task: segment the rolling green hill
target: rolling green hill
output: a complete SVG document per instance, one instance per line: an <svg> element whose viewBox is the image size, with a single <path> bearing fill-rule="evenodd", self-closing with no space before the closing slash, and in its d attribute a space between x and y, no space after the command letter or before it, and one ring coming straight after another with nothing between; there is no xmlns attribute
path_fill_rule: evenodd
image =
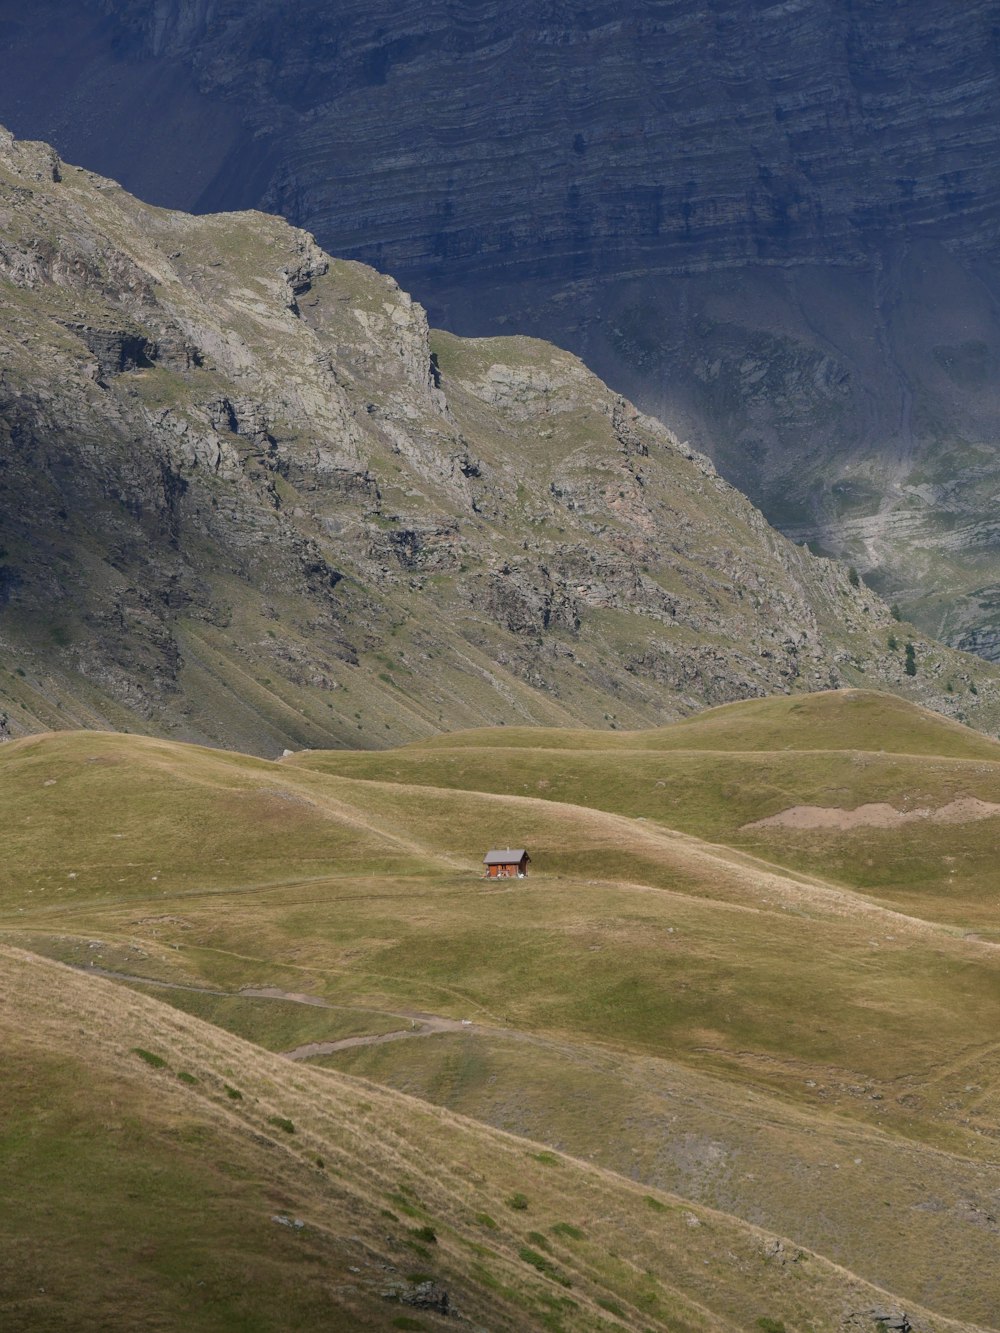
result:
<svg viewBox="0 0 1000 1333"><path fill-rule="evenodd" d="M865 689L815 692L807 699L779 696L741 701L700 712L690 718L658 728L609 735L586 730L507 727L450 733L422 741L415 749L523 746L548 749L703 750L735 751L860 749L969 758L1000 756L997 744L945 718L888 695Z"/></svg>
<svg viewBox="0 0 1000 1333"><path fill-rule="evenodd" d="M632 1327L689 1331L750 1328L780 1312L792 1327L835 1328L841 1315L884 1308L891 1297L820 1257L759 1228L687 1201L354 1079L296 1067L161 1004L0 945L0 1030L9 1062L4 1081L4 1202L0 1225L0 1315L16 1329L184 1328L214 1330L452 1328L599 1330ZM957 1333L972 1327L919 1311L927 1330Z"/></svg>
<svg viewBox="0 0 1000 1333"><path fill-rule="evenodd" d="M997 826L989 810L1000 802L1000 744L897 699L867 691L840 691L800 698L780 698L731 704L663 728L617 735L544 729L508 729L459 733L380 755L307 752L288 762L325 773L570 802L664 825L760 857L769 864L873 895L888 906L1000 940L1000 871L996 858ZM852 810L883 805L892 810L862 810L859 823L851 823ZM811 810L827 822L809 828Z"/></svg>
<svg viewBox="0 0 1000 1333"><path fill-rule="evenodd" d="M993 1258L997 1241L1000 997L995 873L988 860L998 818L966 803L1000 804L1000 746L895 699L851 692L730 706L648 734L471 732L380 754L306 753L279 763L147 738L93 732L32 736L0 748L0 814L8 837L0 884L4 1038L17 1043L17 1081L5 1081L15 1173L7 1226L7 1304L31 1327L67 1327L66 1298L90 1261L78 1229L109 1237L93 1327L136 1294L203 1327L285 1328L326 1308L347 1327L446 1327L445 1317L379 1295L412 1273L431 1274L475 1324L493 1328L752 1328L869 1329L878 1303L906 1310L917 1329L945 1328L947 1319L997 1327ZM906 809L977 814L940 823L927 814L898 827L745 827L796 806L844 812L874 803ZM527 845L534 861L526 881L483 881L481 854L493 844ZM63 1239L62 1286L37 1278L52 1226ZM271 1220L271 1214L304 1219L308 1236ZM168 1205L189 1195L204 1224ZM134 1047L167 1062L153 1069Z"/></svg>

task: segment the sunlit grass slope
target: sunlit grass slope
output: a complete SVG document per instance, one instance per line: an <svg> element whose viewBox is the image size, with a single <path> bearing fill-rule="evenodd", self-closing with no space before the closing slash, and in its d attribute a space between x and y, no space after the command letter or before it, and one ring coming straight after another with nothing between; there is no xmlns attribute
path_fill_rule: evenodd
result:
<svg viewBox="0 0 1000 1333"><path fill-rule="evenodd" d="M296 1067L163 1005L17 951L0 948L0 1030L7 1059L3 1089L4 1208L0 1214L0 1319L18 1330L133 1328L232 1330L447 1328L457 1315L471 1328L579 1330L638 1327L675 1330L753 1329L762 1318L794 1328L835 1329L847 1311L871 1309L889 1297L819 1257L731 1218L481 1127L377 1087ZM969 1328L921 1311L928 1331ZM418 1302L446 1291L451 1319Z"/></svg>
<svg viewBox="0 0 1000 1333"><path fill-rule="evenodd" d="M745 700L708 709L690 718L658 728L620 732L521 727L475 729L433 737L402 749L513 747L557 749L646 750L677 750L860 749L969 758L1000 758L1000 743L915 704L882 693L855 689Z"/></svg>
<svg viewBox="0 0 1000 1333"><path fill-rule="evenodd" d="M124 971L144 952L142 972L222 987L257 984L273 975L319 974L325 998L383 1010L401 1006L607 1039L650 1052L727 1065L746 1047L779 1058L827 1061L867 1076L895 1076L969 1040L968 997L976 996L975 1030L993 1031L1000 1019L992 953L824 886L798 882L645 822L557 801L347 779L141 738L69 734L17 743L0 751L0 786L10 838L4 868L6 922L55 938L111 933L119 938ZM498 889L481 879L479 863L485 845L510 841L532 847L539 872ZM70 957L114 963L116 954L71 946Z"/></svg>
<svg viewBox="0 0 1000 1333"><path fill-rule="evenodd" d="M593 807L648 820L758 855L774 863L870 894L910 913L968 928L1000 941L1000 859L996 854L1000 822L994 818L949 825L929 819L894 827L807 830L784 827L746 827L802 804L849 811L868 803L886 803L898 811L937 810L965 797L1000 804L1000 743L890 696L858 691L841 691L805 697L748 701L711 710L691 720L651 731L620 734L524 729L469 732L381 754L306 752L290 762L315 770L358 777L532 796Z"/></svg>
<svg viewBox="0 0 1000 1333"><path fill-rule="evenodd" d="M75 965L132 977L136 1004L173 1004L272 1051L390 1033L391 1044L346 1048L333 1061L765 1226L938 1313L995 1325L993 1255L1000 1083L996 1067L1000 969L986 920L972 939L960 924L989 909L968 868L939 885L922 826L907 826L911 854L927 865L927 885L857 893L850 841L789 849L786 830L743 831L744 823L795 804L892 800L905 779L936 802L949 792L1000 800L991 743L914 710L910 735L894 700L881 722L877 696L827 695L815 701L823 726L802 715L786 732L798 749L775 747L775 718L794 701L761 702L763 745L751 746L753 705L721 710L702 719L721 747L642 748L639 736L557 749L543 731L539 746L415 746L378 756L324 753L280 764L144 738L92 733L52 734L0 747L0 818L8 835L0 877L0 930L9 942ZM492 884L481 879L481 856L489 845L527 845L534 861L528 880ZM935 827L959 865L986 865L989 821ZM879 737L884 753L803 745L802 736L839 730ZM455 1028L409 1040L428 1014ZM845 847L844 873L831 867L837 844Z"/></svg>

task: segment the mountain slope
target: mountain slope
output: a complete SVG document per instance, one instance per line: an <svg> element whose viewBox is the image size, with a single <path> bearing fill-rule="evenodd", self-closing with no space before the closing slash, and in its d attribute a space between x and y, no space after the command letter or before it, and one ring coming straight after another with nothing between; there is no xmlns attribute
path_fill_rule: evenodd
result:
<svg viewBox="0 0 1000 1333"><path fill-rule="evenodd" d="M997 818L940 826L946 840L932 847L911 827L908 847L863 846L836 862L823 845L802 865L803 849L741 831L744 822L782 802L850 806L870 793L903 809L918 779L943 796L1000 800L1000 768L982 737L934 721L918 710L847 694L737 705L708 720L705 739L742 735L743 750L643 746L630 737L592 735L575 750L526 745L432 743L374 755L314 754L279 763L148 738L79 732L26 738L0 748L0 813L10 834L0 884L0 928L6 943L83 969L44 1040L81 1046L86 985L112 979L144 1000L100 1000L118 1013L92 1030L114 1036L117 1070L137 1045L203 1080L202 1093L227 1106L219 1078L253 1096L253 1132L273 1114L296 1124L295 1148L323 1095L303 1061L349 1070L535 1140L513 1179L472 1209L498 1220L494 1205L520 1189L530 1201L517 1241L541 1255L556 1223L602 1234L565 1208L578 1186L538 1145L601 1165L647 1188L662 1189L765 1230L755 1257L728 1245L673 1286L740 1328L766 1316L794 1327L866 1327L866 1306L817 1297L810 1251L893 1293L919 1327L941 1315L995 1326L997 1072L997 934L980 912L997 879L985 856ZM164 1002L292 1060L252 1059L217 1035L212 1077L162 1043L179 1031L158 1007ZM912 733L915 752L811 750L804 741L838 715L847 738L865 720L875 743ZM484 848L511 840L530 847L530 877L497 885L480 878ZM61 983L44 967L3 1012L7 1023L30 1030ZM492 1178L445 1120L431 1150L414 1130L411 1147L431 1176L456 1152ZM770 752L770 729L777 711L789 710L792 750ZM601 1240L603 1254L664 1274L631 1246ZM903 891L864 882L874 861L903 878ZM534 1206L539 1190L555 1201L541 1219ZM710 1242L680 1211L668 1218ZM296 1206L288 1185L273 1211ZM453 1215L441 1201L427 1224ZM240 1083L252 1066L267 1084ZM923 856L925 884L911 874ZM756 710L764 726L751 745Z"/></svg>
<svg viewBox="0 0 1000 1333"><path fill-rule="evenodd" d="M306 1071L144 996L131 995L98 978L82 978L22 951L0 947L1 1031L13 1064L5 1082L5 1207L0 1224L0 1313L18 1329L101 1329L127 1321L152 1328L276 1330L319 1321L329 1329L444 1329L461 1319L475 1328L577 1330L642 1326L685 1331L754 1328L745 1309L779 1312L794 1326L837 1329L846 1317L892 1306L892 1295L801 1249L792 1270L765 1257L782 1240L727 1216L623 1179L355 1079ZM914 1310L928 1333L963 1333L974 1326ZM529 1190L528 1208L512 1211L506 1199Z"/></svg>
<svg viewBox="0 0 1000 1333"><path fill-rule="evenodd" d="M994 517L1000 347L996 231L1000 70L994 6L985 0L944 7L937 1L773 3L636 0L624 15L611 5L396 3L264 0L236 6L211 0L40 0L30 8L0 0L0 118L160 202L198 209L266 205L315 233L329 250L392 271L429 306L433 318L462 333L528 332L554 339L707 452L783 531L849 558L928 632L997 656Z"/></svg>
<svg viewBox="0 0 1000 1333"><path fill-rule="evenodd" d="M894 624L886 607L848 571L788 544L708 464L608 390L573 357L532 339L468 340L428 332L424 314L392 281L355 264L329 260L308 236L260 213L195 218L146 207L107 181L63 164L47 147L0 141L0 292L4 367L0 373L0 489L4 728L11 733L69 725L151 729L270 753L302 744L380 746L448 727L502 722L648 724L733 698L872 681L992 729L999 713L996 673Z"/></svg>

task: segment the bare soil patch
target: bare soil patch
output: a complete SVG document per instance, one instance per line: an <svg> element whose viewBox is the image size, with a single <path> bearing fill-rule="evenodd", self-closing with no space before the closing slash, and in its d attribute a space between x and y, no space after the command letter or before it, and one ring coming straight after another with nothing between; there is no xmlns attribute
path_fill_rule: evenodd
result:
<svg viewBox="0 0 1000 1333"><path fill-rule="evenodd" d="M857 828L891 828L906 824L926 822L941 824L957 824L975 822L1000 815L1000 805L972 797L961 797L935 809L920 807L910 810L900 810L885 802L865 804L851 810L841 808L798 805L772 816L745 824L743 830L773 827L780 827L804 830L823 830L848 831Z"/></svg>

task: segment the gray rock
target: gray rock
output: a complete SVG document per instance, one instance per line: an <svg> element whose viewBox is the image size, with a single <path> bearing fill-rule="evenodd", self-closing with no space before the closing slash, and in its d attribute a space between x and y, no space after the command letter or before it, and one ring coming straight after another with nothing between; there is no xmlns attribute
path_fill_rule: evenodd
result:
<svg viewBox="0 0 1000 1333"><path fill-rule="evenodd" d="M401 1303L418 1308L435 1311L443 1315L448 1315L450 1311L450 1298L447 1290L435 1282L428 1280L419 1283L400 1294L399 1299Z"/></svg>
<svg viewBox="0 0 1000 1333"><path fill-rule="evenodd" d="M466 341L429 330L425 313L388 277L323 255L311 237L263 214L196 218L150 209L112 186L9 137L0 138L1 298L7 303L0 338L0 589L8 670L0 682L4 735L88 719L271 754L313 746L384 745L448 727L509 722L643 726L665 722L710 703L848 684L890 689L985 726L1000 722L1000 674L910 632L918 674L907 676L888 607L843 568L788 543L696 452L606 387L571 355L527 338Z"/></svg>
<svg viewBox="0 0 1000 1333"><path fill-rule="evenodd" d="M906 1314L898 1309L877 1307L869 1312L871 1320L889 1333L911 1333L912 1327Z"/></svg>

